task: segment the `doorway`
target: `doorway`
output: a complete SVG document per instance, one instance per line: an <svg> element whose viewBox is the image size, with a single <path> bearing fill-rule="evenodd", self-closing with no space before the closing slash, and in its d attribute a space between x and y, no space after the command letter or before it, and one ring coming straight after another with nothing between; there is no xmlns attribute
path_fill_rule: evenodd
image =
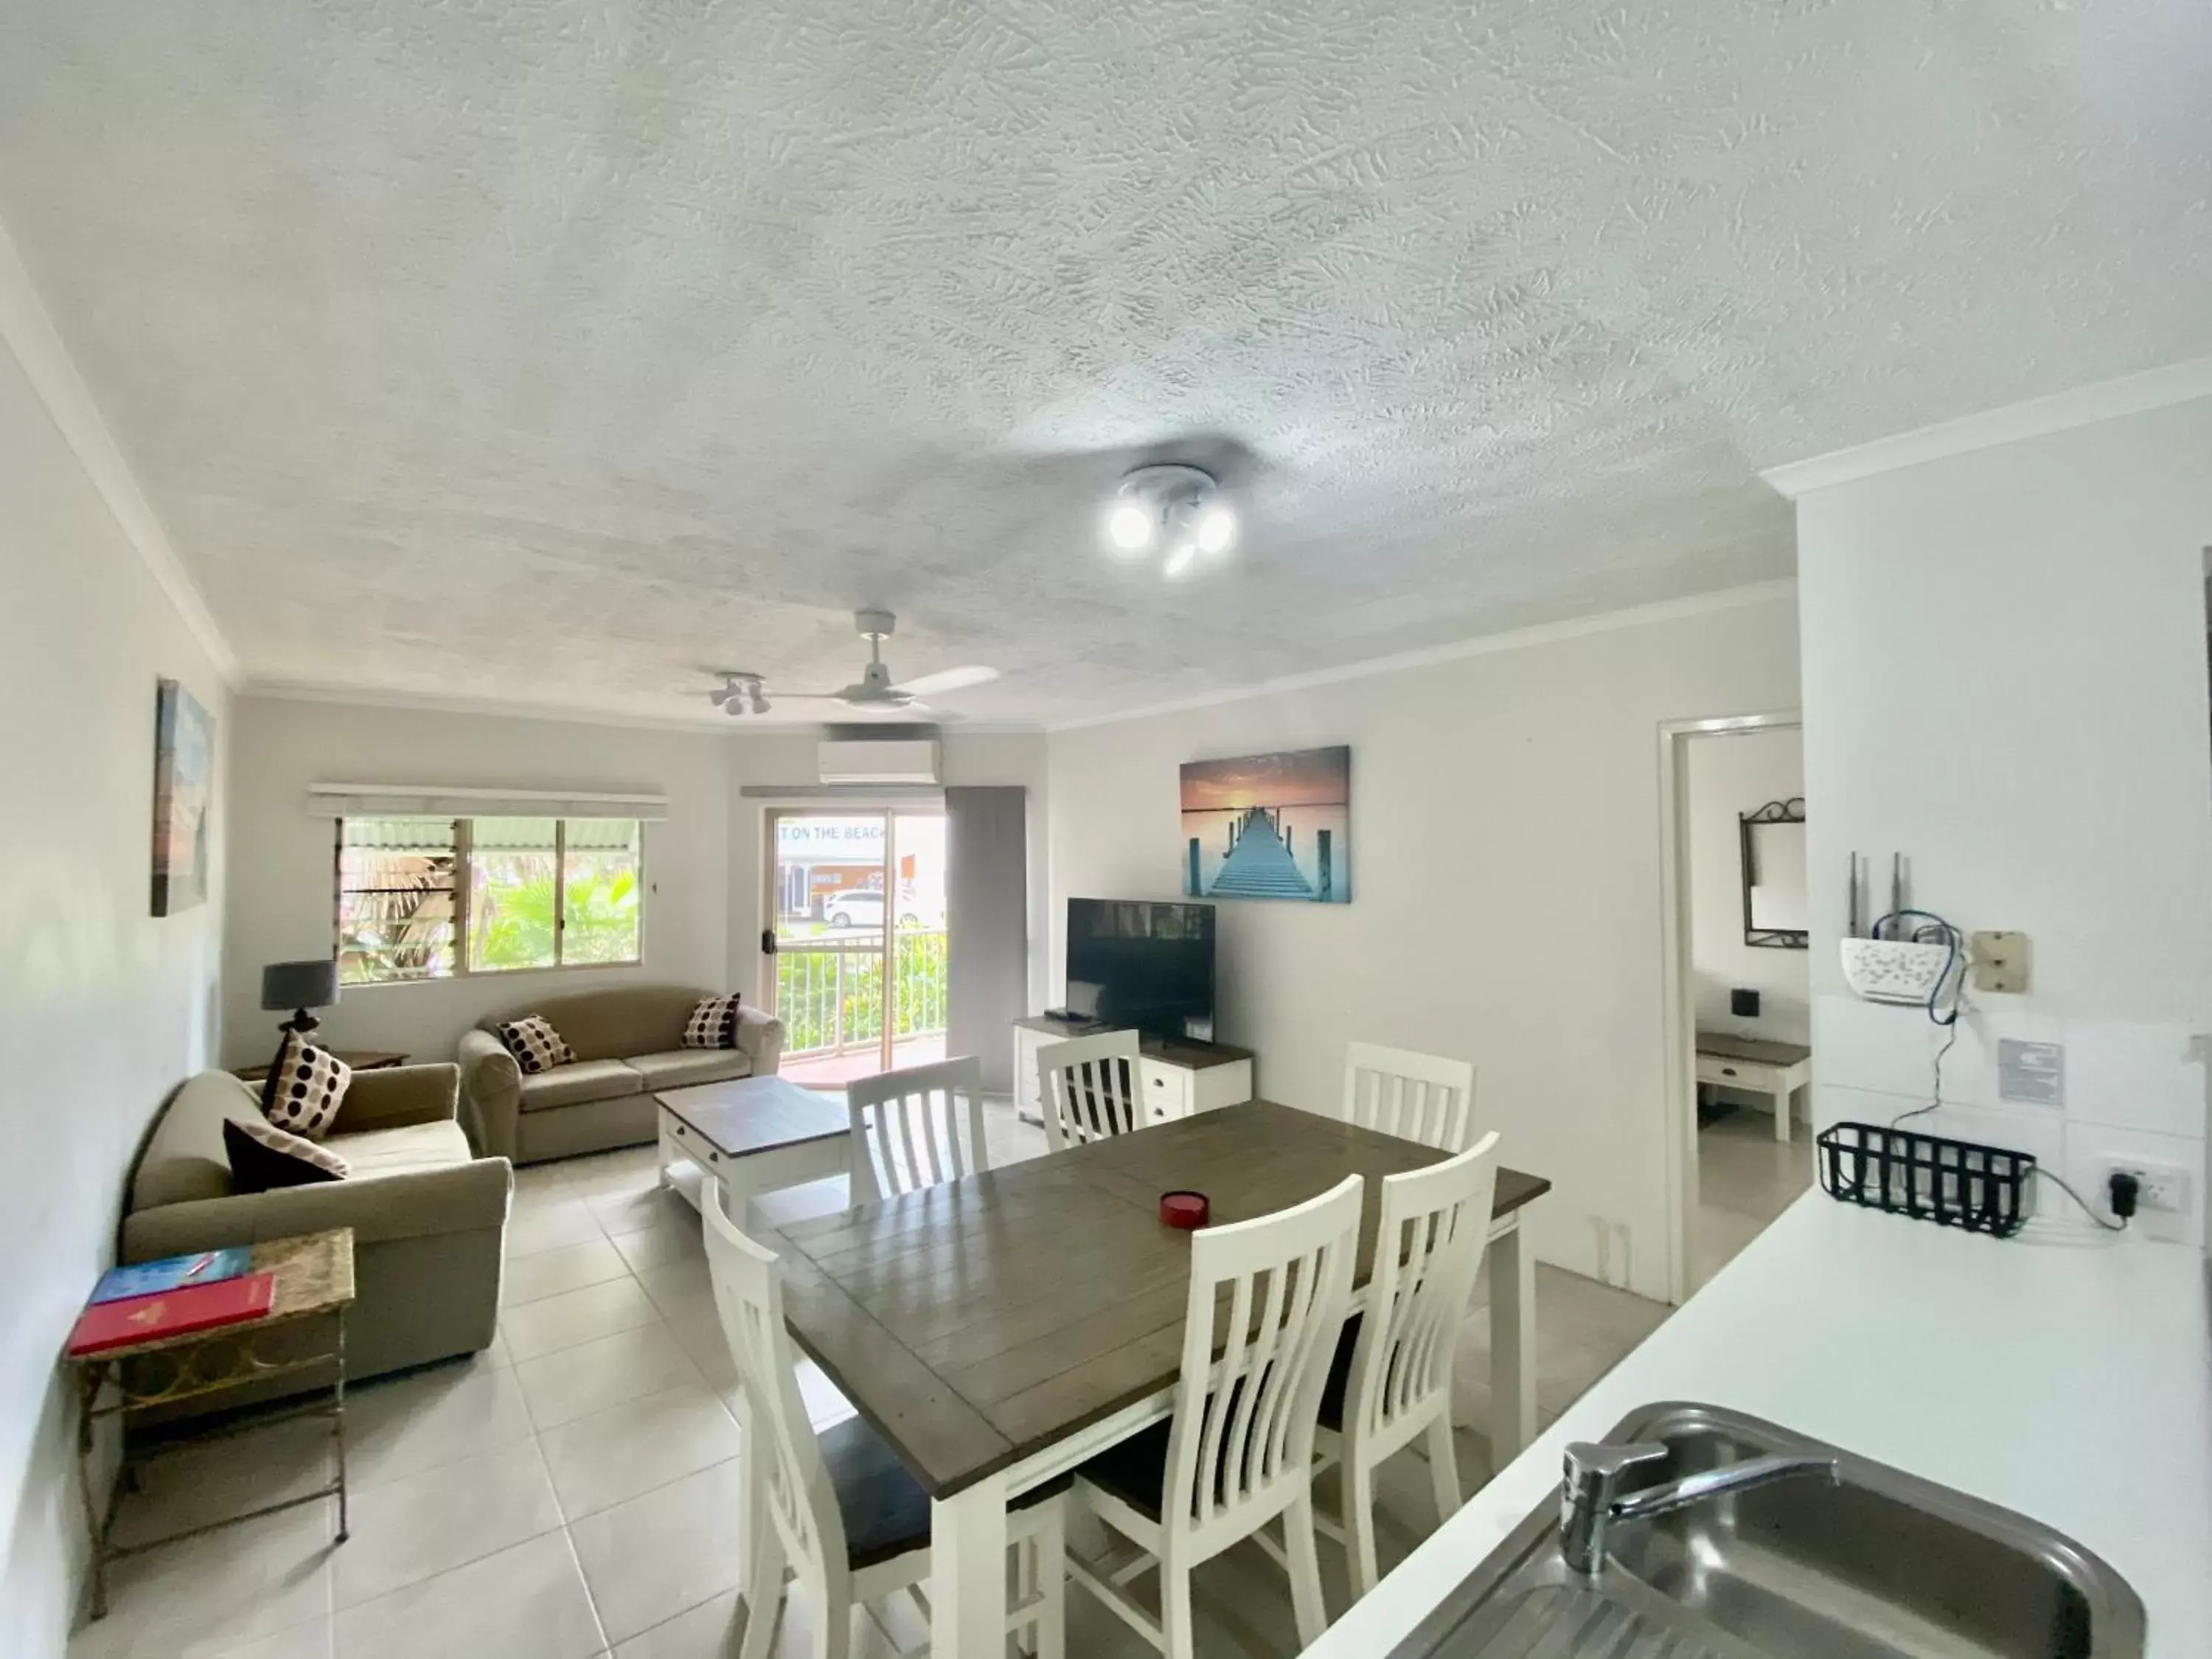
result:
<svg viewBox="0 0 2212 1659"><path fill-rule="evenodd" d="M836 811L778 809L769 811L764 848L764 911L771 919L768 971L762 975L787 1035L781 1074L805 1087L839 1088L853 1079L945 1058L948 933L945 818L942 807L841 808Z"/></svg>
<svg viewBox="0 0 2212 1659"><path fill-rule="evenodd" d="M1662 729L1666 949L1671 1298L1680 1303L1715 1274L1814 1183L1805 821L1802 726L1794 713L1672 724Z"/></svg>

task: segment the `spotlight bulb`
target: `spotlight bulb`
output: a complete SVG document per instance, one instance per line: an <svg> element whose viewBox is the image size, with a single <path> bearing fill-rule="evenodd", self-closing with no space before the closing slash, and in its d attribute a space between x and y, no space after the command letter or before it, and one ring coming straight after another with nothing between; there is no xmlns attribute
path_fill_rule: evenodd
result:
<svg viewBox="0 0 2212 1659"><path fill-rule="evenodd" d="M1109 538L1117 548L1130 552L1140 550L1152 540L1154 528L1154 516L1135 502L1124 501L1115 507L1109 515L1107 527Z"/></svg>

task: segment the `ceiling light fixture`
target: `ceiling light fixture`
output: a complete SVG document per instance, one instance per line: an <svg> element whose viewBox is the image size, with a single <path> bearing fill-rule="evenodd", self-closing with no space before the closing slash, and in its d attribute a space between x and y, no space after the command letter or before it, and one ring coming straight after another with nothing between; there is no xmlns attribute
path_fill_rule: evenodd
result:
<svg viewBox="0 0 2212 1659"><path fill-rule="evenodd" d="M1164 574L1175 578L1189 573L1200 556L1224 553L1237 540L1238 524L1236 510L1221 496L1217 479L1201 469L1181 464L1159 464L1136 468L1124 477L1104 516L1106 540L1123 554L1158 553Z"/></svg>
<svg viewBox="0 0 2212 1659"><path fill-rule="evenodd" d="M731 717L742 717L749 708L754 715L769 713L769 705L764 694L763 682L759 675L742 671L718 671L724 683L710 695L710 701Z"/></svg>

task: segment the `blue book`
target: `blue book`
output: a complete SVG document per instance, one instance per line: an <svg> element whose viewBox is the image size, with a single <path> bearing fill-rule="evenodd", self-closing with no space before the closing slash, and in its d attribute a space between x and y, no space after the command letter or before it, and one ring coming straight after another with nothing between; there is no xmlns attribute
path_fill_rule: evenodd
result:
<svg viewBox="0 0 2212 1659"><path fill-rule="evenodd" d="M211 1284L238 1277L248 1270L251 1256L250 1247L233 1247L113 1268L105 1273L89 1300L94 1305L128 1297L170 1291L184 1286Z"/></svg>

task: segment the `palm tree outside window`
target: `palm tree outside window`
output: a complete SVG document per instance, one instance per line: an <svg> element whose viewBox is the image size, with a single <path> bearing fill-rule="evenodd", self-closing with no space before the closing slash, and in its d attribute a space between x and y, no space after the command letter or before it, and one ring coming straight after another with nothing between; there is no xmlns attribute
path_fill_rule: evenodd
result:
<svg viewBox="0 0 2212 1659"><path fill-rule="evenodd" d="M362 984L524 970L637 963L642 955L642 826L635 819L362 817L341 819L337 829L335 915L336 945L343 983Z"/></svg>

